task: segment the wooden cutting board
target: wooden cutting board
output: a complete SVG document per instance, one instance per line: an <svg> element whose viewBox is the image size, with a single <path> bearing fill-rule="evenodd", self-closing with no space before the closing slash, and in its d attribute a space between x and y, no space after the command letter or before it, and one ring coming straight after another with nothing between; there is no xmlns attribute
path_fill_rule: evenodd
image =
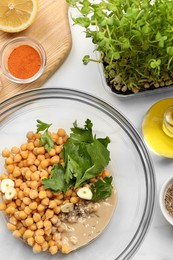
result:
<svg viewBox="0 0 173 260"><path fill-rule="evenodd" d="M0 50L4 43L8 40L18 36L28 36L33 38L39 41L43 46L46 52L47 56L47 63L46 68L44 72L41 77L34 82L27 84L18 84L10 82L2 73L0 68L0 79L2 83L2 87L0 87L0 101L1 101L15 95L15 94L31 89L40 87L61 65L68 55L71 49L72 44L71 33L68 18L68 5L65 0L38 0L39 6L37 16L33 24L28 28L22 32L18 33L10 33L0 32Z"/></svg>

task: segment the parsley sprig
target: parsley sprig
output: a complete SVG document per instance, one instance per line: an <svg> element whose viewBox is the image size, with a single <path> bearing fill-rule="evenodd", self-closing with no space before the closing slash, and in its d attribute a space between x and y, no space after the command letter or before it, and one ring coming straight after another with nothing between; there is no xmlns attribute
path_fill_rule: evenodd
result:
<svg viewBox="0 0 173 260"><path fill-rule="evenodd" d="M45 145L45 149L48 151L49 151L54 147L54 143L49 134L48 131L49 127L53 124L48 124L41 121L42 120L37 120L37 132L43 132L40 139L40 144L41 146Z"/></svg>
<svg viewBox="0 0 173 260"><path fill-rule="evenodd" d="M92 178L96 177L108 164L110 160L110 153L107 147L110 142L109 137L102 138L98 138L92 133L92 129L93 123L88 119L87 119L83 128L77 126L77 121L75 121L71 130L70 136L67 141L63 146L62 155L64 162L64 168L60 163L54 164L52 169L50 178L46 178L42 180L42 181L46 188L53 190L55 192L62 191L64 192L71 187L77 188L82 186L88 182ZM105 198L111 194L112 190L112 177L107 177L104 181L98 180L94 185L92 189L94 194L94 201L99 200Z"/></svg>

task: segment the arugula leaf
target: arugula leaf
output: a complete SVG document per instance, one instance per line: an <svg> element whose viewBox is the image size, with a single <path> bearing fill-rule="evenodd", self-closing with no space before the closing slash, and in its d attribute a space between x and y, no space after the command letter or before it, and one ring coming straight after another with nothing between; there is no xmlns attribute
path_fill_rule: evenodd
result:
<svg viewBox="0 0 173 260"><path fill-rule="evenodd" d="M112 183L112 176L110 177L106 177L102 180L103 179L98 179L97 182L94 183L90 188L93 195L92 200L94 201L98 201L104 199L105 199L111 195L113 187L111 183Z"/></svg>
<svg viewBox="0 0 173 260"><path fill-rule="evenodd" d="M59 163L55 164L54 164L51 171L51 177L49 178L44 178L42 181L42 182L46 188L48 188L54 191L54 192L63 191L65 192L69 187L65 181L64 176L64 170L63 166Z"/></svg>
<svg viewBox="0 0 173 260"><path fill-rule="evenodd" d="M40 140L40 144L41 146L45 145L45 149L48 151L49 151L54 147L54 143L49 134L48 131L49 127L53 124L48 124L44 122L40 121L42 120L37 120L37 132L39 132L44 131L44 132L41 136Z"/></svg>

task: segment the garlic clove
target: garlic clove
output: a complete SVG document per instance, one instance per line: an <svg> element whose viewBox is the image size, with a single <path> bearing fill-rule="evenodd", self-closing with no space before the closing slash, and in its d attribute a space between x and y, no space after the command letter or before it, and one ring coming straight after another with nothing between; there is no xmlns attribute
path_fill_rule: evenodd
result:
<svg viewBox="0 0 173 260"><path fill-rule="evenodd" d="M81 198L87 200L91 200L93 195L90 189L91 188L85 187L81 187L83 188L79 188L77 192L77 195Z"/></svg>
<svg viewBox="0 0 173 260"><path fill-rule="evenodd" d="M1 182L0 190L4 193L5 193L6 189L10 187L14 187L14 181L10 179L3 179Z"/></svg>
<svg viewBox="0 0 173 260"><path fill-rule="evenodd" d="M67 204L61 205L61 211L64 213L69 213L71 210L72 212L74 208L74 204L72 203L65 203Z"/></svg>
<svg viewBox="0 0 173 260"><path fill-rule="evenodd" d="M14 198L16 194L16 189L13 187L8 187L5 192L5 199L10 200Z"/></svg>

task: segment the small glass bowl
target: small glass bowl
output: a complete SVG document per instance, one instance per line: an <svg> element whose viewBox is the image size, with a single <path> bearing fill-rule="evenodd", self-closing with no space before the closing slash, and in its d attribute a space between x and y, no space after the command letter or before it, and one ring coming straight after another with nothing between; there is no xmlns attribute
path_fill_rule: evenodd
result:
<svg viewBox="0 0 173 260"><path fill-rule="evenodd" d="M32 82L39 78L42 74L45 68L46 64L46 53L44 49L40 43L34 39L24 36L20 36L22 37L17 37L10 40L5 43L0 52L0 66L2 70L2 72L10 81L21 84L31 83ZM30 46L35 49L38 53L40 57L41 61L41 65L39 69L36 74L35 73L32 77L25 79L18 78L12 75L9 70L8 67L8 60L9 56L13 50L22 45L26 45Z"/></svg>
<svg viewBox="0 0 173 260"><path fill-rule="evenodd" d="M165 196L167 191L172 184L173 186L173 176L172 176L167 179L166 180L163 184L160 191L159 202L161 211L166 220L172 225L173 225L173 218L169 213L165 205Z"/></svg>

